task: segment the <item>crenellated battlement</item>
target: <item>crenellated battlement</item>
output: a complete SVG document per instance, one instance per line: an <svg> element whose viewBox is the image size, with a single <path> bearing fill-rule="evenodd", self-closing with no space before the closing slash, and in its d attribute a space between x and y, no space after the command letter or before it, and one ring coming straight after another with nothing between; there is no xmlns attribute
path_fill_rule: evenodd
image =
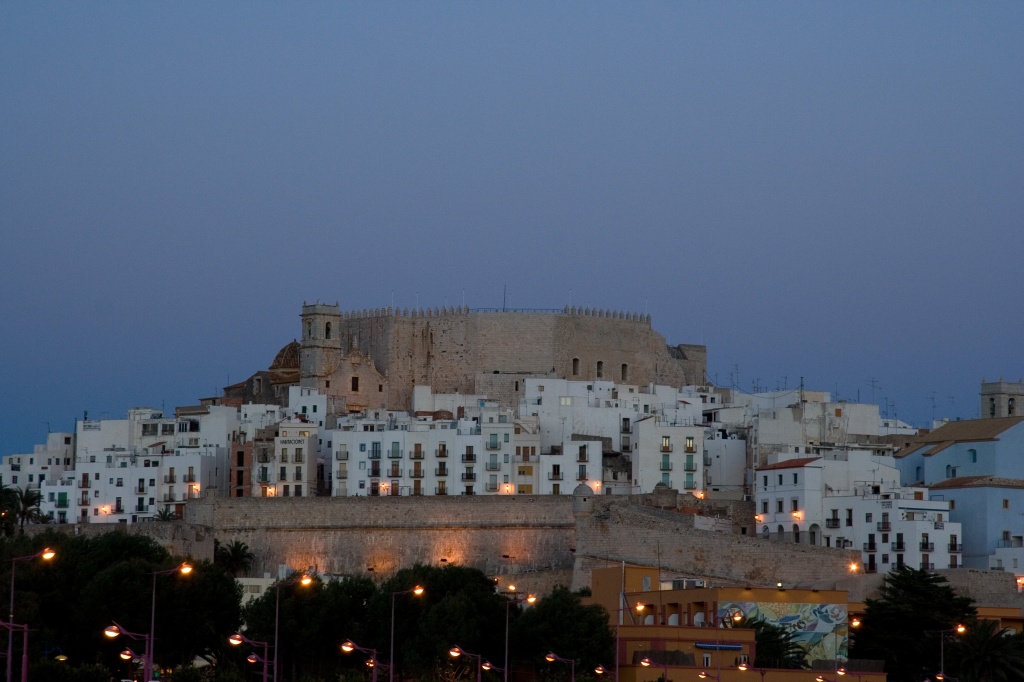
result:
<svg viewBox="0 0 1024 682"><path fill-rule="evenodd" d="M650 314L584 307L566 306L560 309L538 309L470 308L466 306L449 306L437 308L393 308L389 306L384 308L375 308L341 312L340 317L344 320L356 320L386 318L431 318L464 317L470 315L517 315L530 314L563 315L606 319L640 323L650 327L652 318ZM331 312L338 315L338 309L321 304L303 306L303 314L323 314Z"/></svg>

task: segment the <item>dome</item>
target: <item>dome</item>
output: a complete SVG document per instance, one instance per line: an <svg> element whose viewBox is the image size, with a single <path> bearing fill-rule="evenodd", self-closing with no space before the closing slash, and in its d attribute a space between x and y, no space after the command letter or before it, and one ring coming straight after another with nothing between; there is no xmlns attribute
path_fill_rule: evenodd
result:
<svg viewBox="0 0 1024 682"><path fill-rule="evenodd" d="M269 369L271 370L282 369L299 369L299 353L301 345L295 339L282 348L277 354Z"/></svg>
<svg viewBox="0 0 1024 682"><path fill-rule="evenodd" d="M581 483L574 489L573 494L575 496L586 496L593 495L594 493L593 489L589 487L586 483Z"/></svg>

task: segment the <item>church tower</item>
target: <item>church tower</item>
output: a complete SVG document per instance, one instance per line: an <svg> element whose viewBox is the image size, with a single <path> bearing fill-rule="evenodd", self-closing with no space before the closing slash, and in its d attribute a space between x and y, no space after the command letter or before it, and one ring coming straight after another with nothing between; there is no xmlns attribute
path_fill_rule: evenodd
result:
<svg viewBox="0 0 1024 682"><path fill-rule="evenodd" d="M327 383L343 358L340 336L340 325L341 317L338 304L330 305L318 302L303 305L301 317L302 335L299 361L302 386L318 389L322 393L331 393L331 388Z"/></svg>

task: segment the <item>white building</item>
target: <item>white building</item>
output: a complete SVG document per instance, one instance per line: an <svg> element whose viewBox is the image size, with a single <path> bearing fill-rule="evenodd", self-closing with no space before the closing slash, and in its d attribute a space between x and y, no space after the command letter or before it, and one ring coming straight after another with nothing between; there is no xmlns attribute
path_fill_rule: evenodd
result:
<svg viewBox="0 0 1024 682"><path fill-rule="evenodd" d="M901 487L899 473L890 456L878 456L871 451L834 449L818 456L798 457L759 467L755 472L758 533L767 539L845 548L860 548L864 572L886 572L901 565L930 570L961 566L962 538L960 524L950 522L948 502L927 499L927 489Z"/></svg>

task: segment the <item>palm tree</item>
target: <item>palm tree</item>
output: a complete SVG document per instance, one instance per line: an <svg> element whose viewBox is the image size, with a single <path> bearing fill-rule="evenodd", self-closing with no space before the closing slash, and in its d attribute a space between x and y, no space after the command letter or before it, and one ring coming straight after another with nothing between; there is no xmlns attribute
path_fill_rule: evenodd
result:
<svg viewBox="0 0 1024 682"><path fill-rule="evenodd" d="M0 489L0 531L6 537L13 536L17 521L15 512L17 503L17 497L14 489L3 485Z"/></svg>
<svg viewBox="0 0 1024 682"><path fill-rule="evenodd" d="M958 663L959 677L963 682L1007 682L1024 679L1024 639L1010 629L1000 627L996 621L980 620L974 622L963 636L958 639L951 652Z"/></svg>
<svg viewBox="0 0 1024 682"><path fill-rule="evenodd" d="M222 545L215 539L215 563L222 566L227 572L236 577L241 573L247 574L253 564L255 556L246 543L236 540L228 545Z"/></svg>
<svg viewBox="0 0 1024 682"><path fill-rule="evenodd" d="M160 521L174 521L178 519L178 515L173 511L171 510L169 506L166 506L162 509L157 511L155 515L155 520Z"/></svg>
<svg viewBox="0 0 1024 682"><path fill-rule="evenodd" d="M5 502L10 505L10 511L19 527L19 533L24 534L25 523L42 523L44 518L39 506L42 500L41 492L28 488L23 489L15 487L8 489L9 493L2 496Z"/></svg>
<svg viewBox="0 0 1024 682"><path fill-rule="evenodd" d="M796 642L792 631L782 626L770 623L762 617L752 618L744 617L731 626L738 628L749 628L754 630L756 657L754 665L759 668L772 668L805 669L809 667L806 658L808 653L800 644Z"/></svg>

